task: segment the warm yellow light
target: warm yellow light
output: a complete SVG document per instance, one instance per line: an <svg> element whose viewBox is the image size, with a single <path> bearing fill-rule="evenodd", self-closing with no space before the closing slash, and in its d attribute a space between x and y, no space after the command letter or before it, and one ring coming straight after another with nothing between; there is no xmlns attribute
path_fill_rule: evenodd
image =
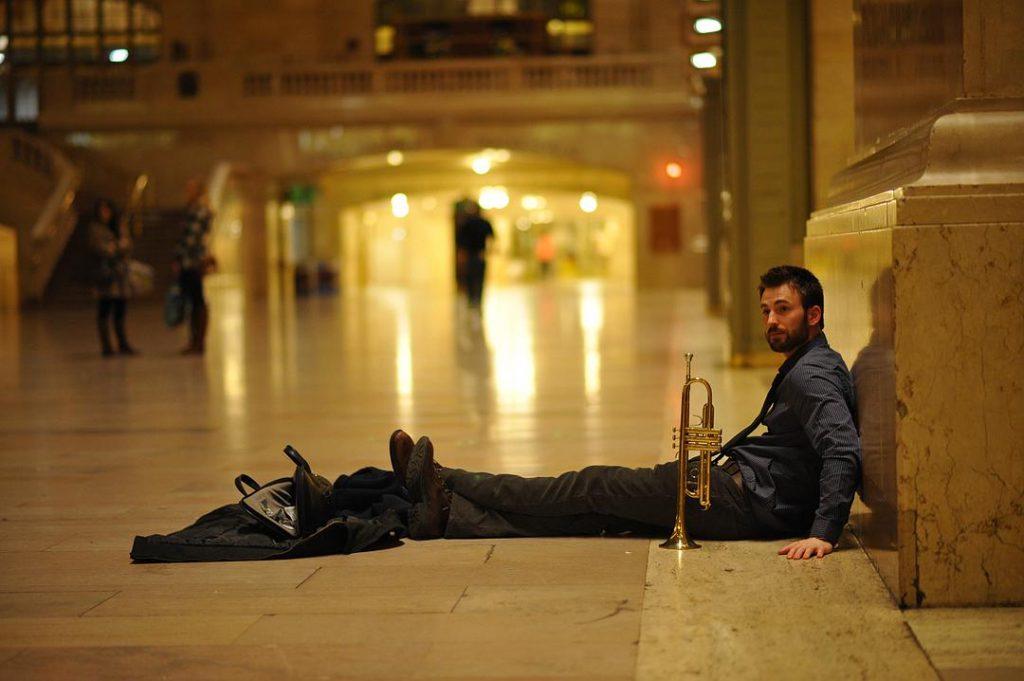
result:
<svg viewBox="0 0 1024 681"><path fill-rule="evenodd" d="M408 198L406 194L402 193L396 193L391 198L391 208L393 216L397 218L404 218L408 216L410 211Z"/></svg>
<svg viewBox="0 0 1024 681"><path fill-rule="evenodd" d="M592 213L596 211L598 206L598 200L595 194L591 192L586 192L579 198L579 206L582 211L586 213Z"/></svg>
<svg viewBox="0 0 1024 681"><path fill-rule="evenodd" d="M552 19L547 22L546 29L548 34L554 36L559 35L565 32L565 22L559 19Z"/></svg>
<svg viewBox="0 0 1024 681"><path fill-rule="evenodd" d="M393 150L388 153L386 158L387 162L391 166L400 166L404 161L404 155L401 151Z"/></svg>
<svg viewBox="0 0 1024 681"><path fill-rule="evenodd" d="M494 162L499 163L505 163L509 161L511 157L511 152L507 149L488 149L483 153Z"/></svg>
<svg viewBox="0 0 1024 681"><path fill-rule="evenodd" d="M718 61L716 56L710 52L701 52L691 55L690 60L691 64L696 68L701 69L708 69L713 68L717 65Z"/></svg>
<svg viewBox="0 0 1024 681"><path fill-rule="evenodd" d="M395 27L384 25L377 28L375 32L375 51L377 55L390 55L394 49Z"/></svg>
<svg viewBox="0 0 1024 681"><path fill-rule="evenodd" d="M535 195L528 195L523 196L521 199L521 205L524 210L530 211L539 210L545 208L547 204L546 200L543 196Z"/></svg>
<svg viewBox="0 0 1024 681"><path fill-rule="evenodd" d="M280 211L280 215L283 221L290 221L294 218L295 214L295 210L294 205L289 202L286 202L281 206Z"/></svg>
<svg viewBox="0 0 1024 681"><path fill-rule="evenodd" d="M393 240L397 242L404 241L407 236L407 230L400 227L396 227L392 232L392 236Z"/></svg>
<svg viewBox="0 0 1024 681"><path fill-rule="evenodd" d="M673 162L668 162L665 167L665 172L667 176L671 178L676 179L680 178L682 174L682 167L679 163Z"/></svg>
<svg viewBox="0 0 1024 681"><path fill-rule="evenodd" d="M486 175L491 169L492 165L490 159L484 156L478 156L473 159L471 163L472 170L479 175Z"/></svg>
<svg viewBox="0 0 1024 681"><path fill-rule="evenodd" d="M717 18L709 17L702 17L695 20L693 26L696 33L701 34L708 34L720 32L722 29L722 24Z"/></svg>
<svg viewBox="0 0 1024 681"><path fill-rule="evenodd" d="M510 198L506 188L501 186L485 186L480 190L478 202L482 209L501 209L506 208L509 204Z"/></svg>

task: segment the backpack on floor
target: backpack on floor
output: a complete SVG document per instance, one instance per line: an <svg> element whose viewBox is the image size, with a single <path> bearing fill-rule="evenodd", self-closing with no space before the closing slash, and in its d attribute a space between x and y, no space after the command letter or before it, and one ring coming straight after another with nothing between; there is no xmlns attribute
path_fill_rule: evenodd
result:
<svg viewBox="0 0 1024 681"><path fill-rule="evenodd" d="M235 486L243 496L240 502L241 506L265 526L289 537L304 537L310 535L326 523L333 516L332 493L332 484L325 478L312 472L308 463L290 444L283 451L297 466L292 476L276 479L262 486L249 475L241 474L235 480Z"/></svg>

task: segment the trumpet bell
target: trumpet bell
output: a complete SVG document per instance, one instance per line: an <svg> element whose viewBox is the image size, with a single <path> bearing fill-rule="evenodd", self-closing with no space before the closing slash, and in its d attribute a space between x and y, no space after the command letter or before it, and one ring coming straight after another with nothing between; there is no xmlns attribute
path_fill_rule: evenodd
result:
<svg viewBox="0 0 1024 681"><path fill-rule="evenodd" d="M697 549L701 548L701 546L688 537L674 534L664 542L659 545L660 548L682 551Z"/></svg>

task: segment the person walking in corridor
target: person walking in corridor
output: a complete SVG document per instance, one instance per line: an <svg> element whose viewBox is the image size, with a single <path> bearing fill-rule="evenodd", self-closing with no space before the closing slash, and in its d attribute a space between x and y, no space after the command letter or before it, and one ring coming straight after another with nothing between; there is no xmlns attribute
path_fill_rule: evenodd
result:
<svg viewBox="0 0 1024 681"><path fill-rule="evenodd" d="M486 270L486 253L489 241L495 237L491 223L480 215L480 205L471 201L466 208L466 215L458 229L456 236L457 250L464 255L464 270L468 302L471 307L477 308L481 306Z"/></svg>
<svg viewBox="0 0 1024 681"><path fill-rule="evenodd" d="M119 219L112 203L106 199L99 199L96 203L92 220L89 229L90 248L96 257L95 288L98 301L97 314L97 328L103 357L110 357L116 354L132 355L137 354L127 339L126 326L127 300L130 294L129 273L132 242L129 234ZM110 324L111 320L117 343L116 353L110 338Z"/></svg>
<svg viewBox="0 0 1024 681"><path fill-rule="evenodd" d="M181 294L190 310L188 345L182 350L182 354L204 354L209 314L203 284L204 275L212 268L213 262L208 251L207 241L212 219L212 214L207 204L205 187L199 180L193 179L186 186L186 204L183 230L175 248L173 267L177 275Z"/></svg>
<svg viewBox="0 0 1024 681"><path fill-rule="evenodd" d="M696 539L747 539L801 536L778 550L790 560L825 556L834 549L844 528L861 475L861 447L855 418L856 408L852 379L840 355L829 347L824 331L824 297L821 285L811 271L798 267L781 265L762 274L759 292L765 339L772 350L786 356L755 420L723 446L711 469L709 509L702 511L696 499L686 498L687 525ZM414 504L409 515L409 533L415 539L590 535L631 531L646 533L665 532L673 526L677 507L679 462L674 461L647 468L592 466L555 477L528 478L447 468L435 463L433 445L425 436L415 443L403 430L396 430L389 442L392 468L408 490ZM761 424L768 429L763 435L750 435Z"/></svg>

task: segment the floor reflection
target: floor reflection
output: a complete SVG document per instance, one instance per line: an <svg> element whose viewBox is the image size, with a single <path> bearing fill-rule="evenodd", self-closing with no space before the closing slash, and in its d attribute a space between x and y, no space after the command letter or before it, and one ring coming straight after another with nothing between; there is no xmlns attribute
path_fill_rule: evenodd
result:
<svg viewBox="0 0 1024 681"><path fill-rule="evenodd" d="M604 325L604 302L599 284L595 282L584 282L580 288L579 315L583 338L584 380L584 390L587 400L591 403L597 402L601 391L601 335Z"/></svg>
<svg viewBox="0 0 1024 681"><path fill-rule="evenodd" d="M246 331L247 309L245 294L239 285L221 287L216 294L216 308L212 309L211 320L216 332L217 342L211 346L214 361L219 362L220 379L219 384L223 400L223 410L229 445L238 450L246 446L245 423L248 417L248 387L246 357Z"/></svg>
<svg viewBox="0 0 1024 681"><path fill-rule="evenodd" d="M493 387L497 404L502 410L528 413L533 409L537 388L534 327L533 314L523 289L507 289L491 294L483 311L484 332L490 349L494 374Z"/></svg>
<svg viewBox="0 0 1024 681"><path fill-rule="evenodd" d="M211 326L206 358L180 357L181 329L166 330L157 305L135 307L130 322L144 354L129 360L102 361L96 352L91 309L23 314L18 333L5 326L3 343L15 342L22 361L5 364L4 378L18 383L12 394L22 395L0 420L40 433L57 421L67 428L85 428L114 412L140 423L156 421L173 432L183 451L205 451L231 470L267 457L276 472L280 449L286 441L311 452L333 472L356 465L386 465L386 437L398 426L433 439L443 462L473 468L530 474L553 473L590 464L648 465L668 458L670 431L678 415L682 351L696 352L700 371L715 385L716 409L726 429L743 426L756 411L773 372L737 372L715 361L725 343L723 321L691 312L702 308L700 291L636 291L595 282L562 283L488 289L481 313L471 311L453 295L414 289L363 288L331 296L293 297L280 291L262 300L246 299L239 287L210 286ZM33 409L32 395L48 404L45 410ZM77 396L67 401L52 400L56 394Z"/></svg>

